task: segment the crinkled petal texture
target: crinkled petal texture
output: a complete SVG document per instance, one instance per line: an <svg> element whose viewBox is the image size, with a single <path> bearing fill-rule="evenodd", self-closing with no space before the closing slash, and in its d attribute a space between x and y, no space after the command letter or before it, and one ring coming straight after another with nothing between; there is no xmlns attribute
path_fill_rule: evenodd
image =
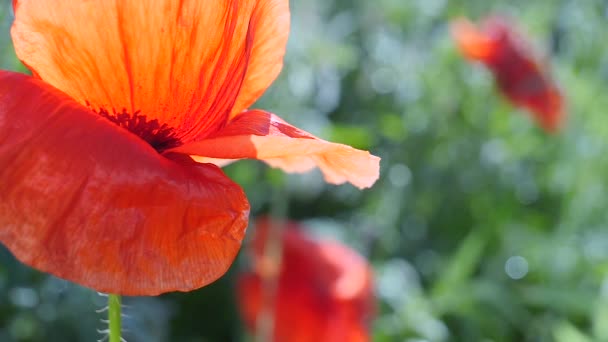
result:
<svg viewBox="0 0 608 342"><path fill-rule="evenodd" d="M214 159L218 164L227 159L256 158L290 172L305 172L318 165L328 182L338 184L349 181L359 188L370 187L379 176L379 158L343 145L326 142L287 124L274 115L259 111L244 112L273 81L281 70L290 24L288 0L164 0L142 1L100 0L76 1L50 0L46 1L16 0L16 18L11 32L18 56L37 76L105 116L134 132L161 151L178 146L174 151Z"/></svg>
<svg viewBox="0 0 608 342"><path fill-rule="evenodd" d="M252 104L272 82L281 70L290 24L288 0L162 0L140 1L104 0L70 1L57 0L16 0L15 5L15 21L11 31L17 55L37 76L93 109L142 114L150 121L155 120L174 129L176 138L185 142L205 137L225 125L229 117L234 116Z"/></svg>
<svg viewBox="0 0 608 342"><path fill-rule="evenodd" d="M349 182L360 188L370 187L379 177L379 158L370 154L366 151L358 150L346 145L328 142L290 125L275 115L261 110L250 110L242 113L229 122L225 128L206 139L176 147L171 151L204 157L224 159L232 159L249 158L263 160L272 166L281 168L288 172L307 172L317 165L323 173L326 181L335 184Z"/></svg>
<svg viewBox="0 0 608 342"><path fill-rule="evenodd" d="M351 249L337 242L311 240L293 224L287 224L282 235L282 249L283 253L274 300L275 305L272 309L274 320L274 342L315 341L321 342L344 341L360 342L369 341L369 325L375 311L371 269L365 259ZM265 220L256 224L256 233L253 243L253 257L254 270L240 275L238 285L240 307L245 322L253 331L263 310L268 309L264 289L265 278L269 273L264 270L270 263L263 259L263 250L267 240L269 224L282 224Z"/></svg>
<svg viewBox="0 0 608 342"><path fill-rule="evenodd" d="M185 156L178 155L172 159L162 156L136 136L98 116L55 89L34 78L19 74L0 72L0 240L19 260L34 267L99 291L129 295L154 295L169 291L189 291L210 283L223 274L232 262L239 248L247 225L249 206L243 191L215 166L195 163Z"/></svg>

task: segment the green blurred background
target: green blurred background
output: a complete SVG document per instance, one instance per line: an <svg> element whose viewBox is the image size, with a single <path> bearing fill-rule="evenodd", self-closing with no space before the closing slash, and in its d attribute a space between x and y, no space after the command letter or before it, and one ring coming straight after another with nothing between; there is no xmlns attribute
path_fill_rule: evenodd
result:
<svg viewBox="0 0 608 342"><path fill-rule="evenodd" d="M375 268L379 311L373 326L374 341L552 341L563 342L608 341L608 202L606 178L608 174L608 95L608 54L603 31L607 23L608 1L592 0L468 0L293 0L291 4L293 23L284 71L256 107L272 110L290 122L321 137L369 150L382 158L381 178L371 190L360 191L349 185L327 186L318 172L302 175L285 175L252 160L229 165L226 172L245 188L252 206L252 217L275 210L277 203L286 203L289 218L306 222L316 234L339 238L368 257ZM545 135L524 112L510 106L495 90L492 77L484 68L463 61L448 34L448 21L460 14L476 19L494 11L511 16L545 56L550 57L555 77L567 95L569 115L564 131L556 135ZM93 341L102 337L96 330L105 328L97 312L106 300L89 290L20 265L5 249L0 249L0 341ZM248 339L238 317L233 290L235 275L245 260L238 260L227 275L211 286L187 294L177 293L154 298L127 298L127 341L240 341ZM25 71L14 56L9 35L12 16L8 0L1 1L0 68Z"/></svg>

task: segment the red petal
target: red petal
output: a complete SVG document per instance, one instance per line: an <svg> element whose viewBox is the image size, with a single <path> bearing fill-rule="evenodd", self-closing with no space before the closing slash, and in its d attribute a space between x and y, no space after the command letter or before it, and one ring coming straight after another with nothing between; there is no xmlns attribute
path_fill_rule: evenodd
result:
<svg viewBox="0 0 608 342"><path fill-rule="evenodd" d="M538 124L547 132L554 132L558 130L562 124L565 116L564 111L564 102L563 97L560 91L547 74L541 72L532 61L512 56L511 58L513 65L508 68L496 68L494 71L499 88L502 92L514 105L525 108L531 111Z"/></svg>
<svg viewBox="0 0 608 342"><path fill-rule="evenodd" d="M61 0L30 1L22 0L15 4L16 12L12 35L16 51L20 59L45 81L63 91L81 103L108 110L126 111L132 115L136 112L175 129L177 138L184 141L211 134L225 124L233 110L241 111L258 97L271 83L280 71L289 28L288 0L215 0L211 1L185 0L132 1L110 0L69 1Z"/></svg>
<svg viewBox="0 0 608 342"><path fill-rule="evenodd" d="M320 139L285 122L274 114L258 110L252 110L243 113L236 117L221 131L207 139L191 143L175 148L170 151L205 157L223 159L233 159L250 158L263 160L272 166L281 168L288 172L307 172L316 166L320 168L328 182L335 184L349 182L360 188L370 187L379 177L379 158L368 153L345 145L333 143Z"/></svg>
<svg viewBox="0 0 608 342"><path fill-rule="evenodd" d="M316 241L309 238L292 223L286 225L282 231L282 256L274 300L273 316L274 320L274 341L316 341L320 342L341 341L349 341L358 342L369 341L369 334L367 325L375 310L371 268L364 258L344 245L330 241ZM257 321L265 305L263 288L266 275L263 267L268 265L262 255L268 232L269 225L281 223L264 220L258 222L253 243L253 260L256 267L254 271L243 273L239 278L239 301L244 319L250 329L255 330Z"/></svg>
<svg viewBox="0 0 608 342"><path fill-rule="evenodd" d="M485 32L481 32L472 22L465 18L459 18L450 23L450 31L459 48L466 57L470 59L486 61L493 57L496 52L497 44L496 40L489 36Z"/></svg>
<svg viewBox="0 0 608 342"><path fill-rule="evenodd" d="M23 262L38 269L103 292L131 295L154 295L169 291L189 291L205 285L220 277L231 264L239 248L246 228L249 206L243 191L214 166L198 164L182 156L173 160L163 157L136 136L100 117L70 99L62 93L38 80L19 74L0 71L0 240Z"/></svg>
<svg viewBox="0 0 608 342"><path fill-rule="evenodd" d="M504 95L515 105L529 110L542 128L549 132L555 132L561 125L565 117L563 95L540 60L531 49L523 36L518 33L506 19L494 16L490 16L483 21L480 29L466 19L456 20L452 25L452 31L459 46L467 57L480 60L487 65L494 75L499 88Z"/></svg>

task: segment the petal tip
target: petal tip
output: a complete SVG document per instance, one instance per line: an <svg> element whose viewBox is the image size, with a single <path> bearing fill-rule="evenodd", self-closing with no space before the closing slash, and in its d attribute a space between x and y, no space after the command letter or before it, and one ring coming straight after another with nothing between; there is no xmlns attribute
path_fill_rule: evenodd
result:
<svg viewBox="0 0 608 342"><path fill-rule="evenodd" d="M472 60L485 60L491 57L495 50L495 42L483 31L479 29L476 25L466 18L460 17L450 22L450 32L457 46L465 57Z"/></svg>
<svg viewBox="0 0 608 342"><path fill-rule="evenodd" d="M361 151L367 153L367 162L365 167L360 168L354 173L349 177L348 181L354 186L361 190L371 188L379 178L380 174L380 164L381 158L371 154L366 151Z"/></svg>

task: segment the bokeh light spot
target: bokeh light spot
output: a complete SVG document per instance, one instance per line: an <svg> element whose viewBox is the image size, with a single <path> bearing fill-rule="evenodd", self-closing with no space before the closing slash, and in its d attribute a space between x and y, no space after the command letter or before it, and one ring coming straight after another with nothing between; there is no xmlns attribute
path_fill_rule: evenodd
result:
<svg viewBox="0 0 608 342"><path fill-rule="evenodd" d="M527 275L529 269L527 260L521 256L512 256L506 261L505 266L505 271L509 277L516 280L521 279Z"/></svg>

